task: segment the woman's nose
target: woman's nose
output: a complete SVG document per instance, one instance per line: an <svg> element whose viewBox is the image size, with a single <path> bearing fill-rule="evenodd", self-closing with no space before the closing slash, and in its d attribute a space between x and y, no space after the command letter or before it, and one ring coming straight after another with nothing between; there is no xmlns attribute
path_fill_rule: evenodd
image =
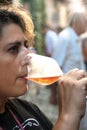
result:
<svg viewBox="0 0 87 130"><path fill-rule="evenodd" d="M25 65L29 65L30 63L31 56L29 56L28 54L23 58L22 63L21 65L24 66Z"/></svg>
<svg viewBox="0 0 87 130"><path fill-rule="evenodd" d="M29 49L24 46L23 46L21 50L22 54L23 55L27 55L29 53Z"/></svg>

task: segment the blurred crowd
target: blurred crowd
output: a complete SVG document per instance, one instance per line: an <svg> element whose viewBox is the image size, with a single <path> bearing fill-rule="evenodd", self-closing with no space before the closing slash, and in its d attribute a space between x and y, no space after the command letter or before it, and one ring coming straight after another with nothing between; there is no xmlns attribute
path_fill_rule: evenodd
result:
<svg viewBox="0 0 87 130"><path fill-rule="evenodd" d="M47 24L42 25L42 32L45 36L45 40L44 38L45 44L45 48L44 52L45 56L51 57L55 59L62 70L64 74L71 70L75 68L78 68L87 71L87 32L86 34L87 28L87 14L85 8L83 8L85 9L80 11L74 12L70 12L69 15L68 19L68 23L67 27L63 28L59 27L55 29L50 26L51 25L45 25ZM57 82L54 83L45 87L46 89L50 89L49 103L56 106L58 104L57 95L58 88L57 86ZM86 130L84 129L83 129L83 125L86 125L86 119L84 119L82 123L81 122L80 130ZM37 96L39 93L40 85L39 85L35 83L37 91L36 90ZM35 53L37 53L34 49L34 48L30 50ZM87 130L87 125L86 128Z"/></svg>
<svg viewBox="0 0 87 130"><path fill-rule="evenodd" d="M84 10L76 12L74 12L70 13L68 21L68 24L66 28L62 29L58 28L59 29L54 29L52 28L48 25L43 25L42 28L42 33L45 34L45 49L44 51L46 56L54 58L56 60L63 72L63 73L67 73L68 71L72 69L77 68L87 71L87 32L86 34L87 26L87 16L85 8ZM54 83L50 85L46 86L50 91L49 103L53 105L57 105L58 104L57 95L58 88L57 87L57 82ZM83 125L86 125L86 118L82 124L81 123L80 129L83 130ZM39 88L38 91L39 93ZM86 127L87 129L87 126Z"/></svg>

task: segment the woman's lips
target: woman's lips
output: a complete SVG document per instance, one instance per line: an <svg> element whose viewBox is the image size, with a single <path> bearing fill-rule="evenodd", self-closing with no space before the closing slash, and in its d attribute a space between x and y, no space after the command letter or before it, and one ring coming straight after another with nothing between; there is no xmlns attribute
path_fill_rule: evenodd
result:
<svg viewBox="0 0 87 130"><path fill-rule="evenodd" d="M17 78L21 79L28 79L25 77L28 77L28 74L24 74L26 75L22 75Z"/></svg>

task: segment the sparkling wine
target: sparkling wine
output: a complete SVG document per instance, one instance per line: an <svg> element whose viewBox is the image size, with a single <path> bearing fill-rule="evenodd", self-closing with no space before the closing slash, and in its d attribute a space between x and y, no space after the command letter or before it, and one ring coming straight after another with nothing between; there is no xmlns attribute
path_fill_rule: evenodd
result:
<svg viewBox="0 0 87 130"><path fill-rule="evenodd" d="M57 81L61 76L54 76L50 77L29 77L31 78L28 77L27 79L40 84L45 85L49 85Z"/></svg>

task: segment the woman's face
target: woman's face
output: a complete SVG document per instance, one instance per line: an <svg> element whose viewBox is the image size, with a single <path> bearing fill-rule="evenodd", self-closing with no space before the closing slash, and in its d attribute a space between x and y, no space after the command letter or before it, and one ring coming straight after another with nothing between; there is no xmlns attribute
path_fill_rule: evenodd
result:
<svg viewBox="0 0 87 130"><path fill-rule="evenodd" d="M28 52L27 40L21 28L17 25L12 23L13 24L5 25L2 31L2 35L0 39L0 97L4 97L17 96L24 94L27 90L27 80L24 78L27 74L28 73L27 68L28 60L27 62L23 62L24 57L25 57Z"/></svg>

